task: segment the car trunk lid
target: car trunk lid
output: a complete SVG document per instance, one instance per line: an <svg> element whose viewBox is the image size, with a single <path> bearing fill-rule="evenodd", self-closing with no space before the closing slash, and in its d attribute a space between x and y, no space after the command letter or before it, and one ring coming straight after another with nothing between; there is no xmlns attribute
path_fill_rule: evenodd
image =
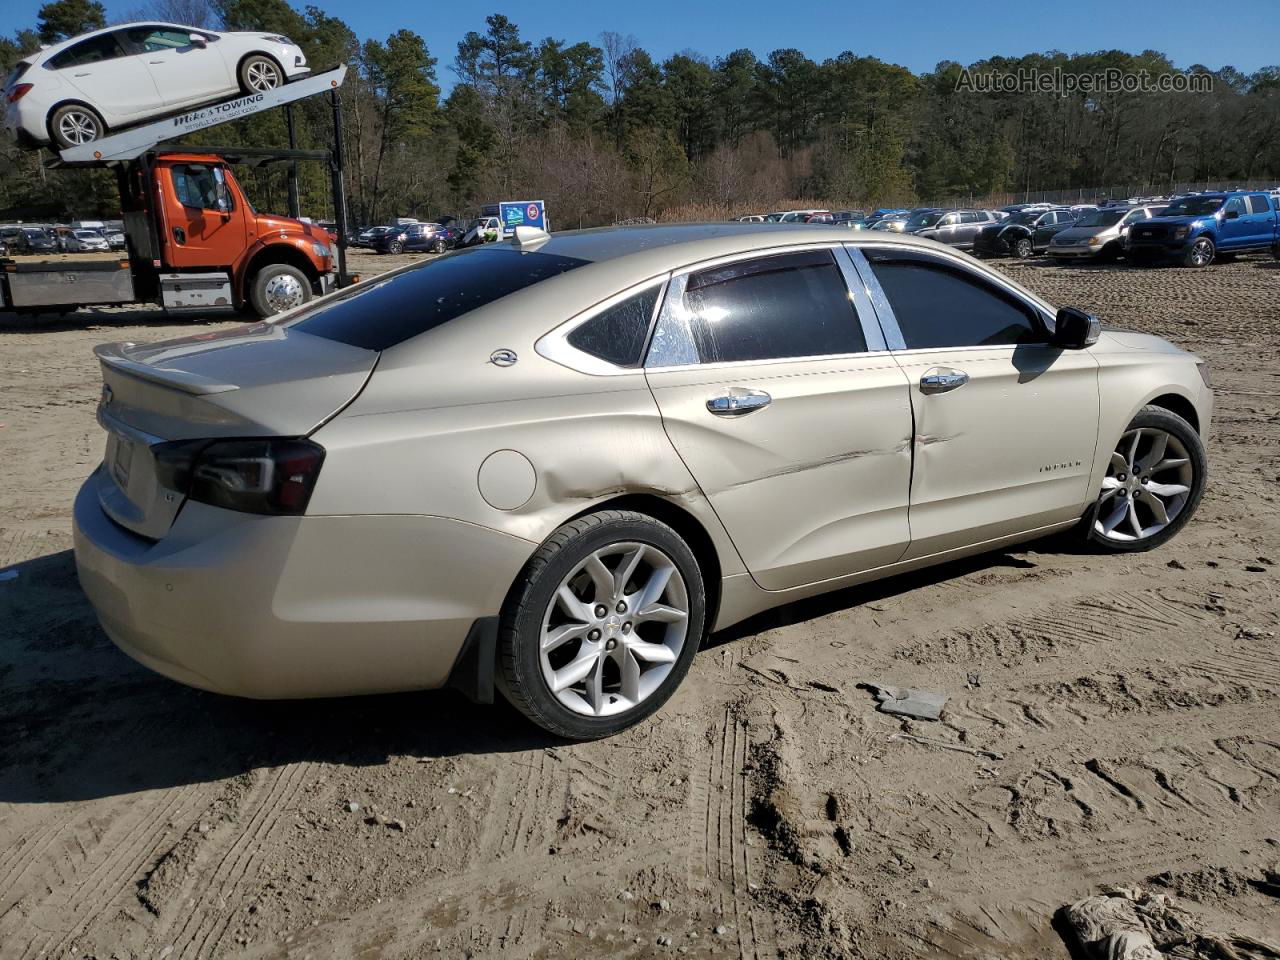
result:
<svg viewBox="0 0 1280 960"><path fill-rule="evenodd" d="M95 348L104 375L98 418L108 435L103 465L112 482L104 484L100 500L105 511L119 524L140 535L157 540L167 532L184 500L181 492L166 488L157 472L154 447L168 441L241 437L306 436L342 409L361 391L376 363L379 353L312 336L269 322L152 344L112 343Z"/></svg>

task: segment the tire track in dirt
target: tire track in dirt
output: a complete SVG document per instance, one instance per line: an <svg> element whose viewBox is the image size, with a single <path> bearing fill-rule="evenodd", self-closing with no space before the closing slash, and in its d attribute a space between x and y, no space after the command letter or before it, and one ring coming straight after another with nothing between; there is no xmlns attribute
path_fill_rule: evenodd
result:
<svg viewBox="0 0 1280 960"><path fill-rule="evenodd" d="M184 817L201 793L199 786L186 786L165 791L151 804L134 803L129 809L137 815L111 823L98 839L99 843L88 851L84 863L89 871L77 881L53 885L51 894L34 908L42 928L49 932L36 951L38 955L60 952L117 904L122 896L131 894L131 887L167 840L165 823Z"/></svg>

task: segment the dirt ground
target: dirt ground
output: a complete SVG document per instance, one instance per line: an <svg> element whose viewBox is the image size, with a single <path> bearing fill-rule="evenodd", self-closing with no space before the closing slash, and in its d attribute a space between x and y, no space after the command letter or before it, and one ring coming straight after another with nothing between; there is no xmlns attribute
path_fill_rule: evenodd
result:
<svg viewBox="0 0 1280 960"><path fill-rule="evenodd" d="M89 348L102 341L162 339L192 329L148 311L88 311L37 326L0 316L0 774L0 957L641 957L658 956L1058 959L1069 955L1051 921L1057 907L1109 884L1143 883L1178 895L1220 929L1280 941L1280 907L1261 872L1280 860L1280 501L1280 262L1252 257L1202 270L1009 264L1008 271L1056 302L1094 310L1111 323L1163 335L1211 361L1218 405L1210 443L1212 480L1199 515L1173 543L1149 555L1104 558L1057 539L851 590L771 613L710 639L681 690L655 719L608 741L571 746L545 739L507 706L477 707L448 692L304 703L251 703L190 690L138 668L105 639L77 585L68 523L73 493L100 458L104 437L93 420L100 379ZM880 680L947 692L952 697L942 723L900 721L878 713L860 682ZM987 755L893 738L904 731ZM394 262L356 255L355 270Z"/></svg>

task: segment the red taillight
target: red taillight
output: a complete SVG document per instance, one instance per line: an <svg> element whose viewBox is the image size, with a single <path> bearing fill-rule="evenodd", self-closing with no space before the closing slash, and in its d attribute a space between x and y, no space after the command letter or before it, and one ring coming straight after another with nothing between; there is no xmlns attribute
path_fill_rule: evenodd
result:
<svg viewBox="0 0 1280 960"><path fill-rule="evenodd" d="M163 486L201 502L248 513L297 515L304 513L324 459L324 449L306 439L180 441L152 446L158 476Z"/></svg>
<svg viewBox="0 0 1280 960"><path fill-rule="evenodd" d="M7 100L10 104L16 102L20 99L33 88L34 84L30 83L21 83L15 85L8 91Z"/></svg>

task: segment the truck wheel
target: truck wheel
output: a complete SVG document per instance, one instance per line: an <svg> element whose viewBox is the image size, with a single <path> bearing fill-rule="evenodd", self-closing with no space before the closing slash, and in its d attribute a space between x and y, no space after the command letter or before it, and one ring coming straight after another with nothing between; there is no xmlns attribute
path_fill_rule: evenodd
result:
<svg viewBox="0 0 1280 960"><path fill-rule="evenodd" d="M253 279L250 292L250 302L256 312L263 320L304 304L313 297L311 282L300 269L286 264L271 264L261 269Z"/></svg>
<svg viewBox="0 0 1280 960"><path fill-rule="evenodd" d="M1020 259L1025 259L1031 257L1034 251L1033 245L1030 238L1023 237L1017 240L1014 245L1013 250L1015 256Z"/></svg>
<svg viewBox="0 0 1280 960"><path fill-rule="evenodd" d="M87 143L101 138L105 132L105 125L99 115L89 107L79 104L67 104L54 111L49 120L49 131L56 145L62 149Z"/></svg>
<svg viewBox="0 0 1280 960"><path fill-rule="evenodd" d="M273 59L264 55L256 54L245 58L240 65L238 73L241 89L247 94L258 93L277 88L285 82L283 70Z"/></svg>
<svg viewBox="0 0 1280 960"><path fill-rule="evenodd" d="M1184 255L1183 260L1184 266L1196 268L1206 267L1212 263L1215 255L1215 247L1213 242L1210 238L1202 236L1196 239L1190 246Z"/></svg>

